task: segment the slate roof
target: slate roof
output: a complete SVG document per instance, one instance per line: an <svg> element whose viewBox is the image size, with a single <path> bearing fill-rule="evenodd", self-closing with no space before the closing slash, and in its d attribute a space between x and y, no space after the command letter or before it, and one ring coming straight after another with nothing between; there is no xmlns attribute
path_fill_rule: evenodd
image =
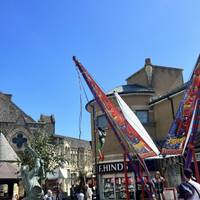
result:
<svg viewBox="0 0 200 200"><path fill-rule="evenodd" d="M28 115L13 102L12 103L11 97L12 99L12 95L8 94L7 94L0 92L0 101L2 105L5 110L1 111L3 110L0 111L0 121L3 122L16 122L20 118L25 121L23 122L30 123L35 123L35 120L33 119Z"/></svg>
<svg viewBox="0 0 200 200"><path fill-rule="evenodd" d="M18 175L19 169L19 168L16 164L7 162L0 162L0 179L19 179L19 173Z"/></svg>
<svg viewBox="0 0 200 200"><path fill-rule="evenodd" d="M14 162L20 160L16 153L11 146L3 134L4 133L0 133L0 162L6 161L9 162Z"/></svg>

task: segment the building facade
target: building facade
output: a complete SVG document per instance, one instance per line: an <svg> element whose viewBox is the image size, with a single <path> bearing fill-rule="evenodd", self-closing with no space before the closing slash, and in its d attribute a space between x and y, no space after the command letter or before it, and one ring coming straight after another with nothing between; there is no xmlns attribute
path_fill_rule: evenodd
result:
<svg viewBox="0 0 200 200"><path fill-rule="evenodd" d="M119 94L128 105L135 113L151 137L158 147L161 147L165 139L171 124L175 117L176 112L183 95L185 87L183 80L182 69L178 68L162 66L152 64L150 59L148 57L145 61L144 66L138 71L126 79L127 83L108 92L107 95L117 106L113 92L115 91L119 93ZM124 175L123 156L124 152L109 125L104 114L100 109L94 99L86 105L86 109L91 113L91 126L92 144L94 147L98 145L99 139L95 129L98 127L106 131L106 138L103 150L105 159L102 161L97 161L97 171L100 188L100 199L124 199L125 182ZM152 177L156 170L160 170L163 175L168 178L168 185L175 187L181 182L181 171L180 158L166 159L161 160L148 160L146 161ZM128 173L129 184L129 190L136 192L137 178L131 169ZM111 167L112 164L114 166L121 165L120 171L117 167ZM131 183L134 183L135 187L131 189ZM93 150L94 156L99 154Z"/></svg>
<svg viewBox="0 0 200 200"><path fill-rule="evenodd" d="M91 150L91 146L89 141L81 140L65 136L55 135L55 120L53 115L49 116L41 115L39 120L35 121L33 118L28 115L12 101L12 95L3 93L0 93L0 132L2 132L13 149L18 153L24 150L24 144L30 142L34 137L38 133L42 133L47 134L53 137L54 143L58 146L57 151L61 154L65 154L68 162L63 165L63 168L66 173L63 179L59 179L59 177L51 177L54 179L53 184L60 184L62 190L69 193L71 184L75 183L79 175L80 171L85 173L87 175L92 175L92 163L91 159L92 155Z"/></svg>

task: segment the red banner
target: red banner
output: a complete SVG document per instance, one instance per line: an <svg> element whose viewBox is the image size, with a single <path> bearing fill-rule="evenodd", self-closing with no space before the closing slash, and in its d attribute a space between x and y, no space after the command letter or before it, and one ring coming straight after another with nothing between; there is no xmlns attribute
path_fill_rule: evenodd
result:
<svg viewBox="0 0 200 200"><path fill-rule="evenodd" d="M83 65L78 62L74 56L73 59L76 65L82 74L84 78L95 98L100 107L104 113L105 113L108 120L110 122L115 125L113 126L118 129L119 129L118 134L124 134L119 138L123 138L129 147L131 146L132 150L133 151L137 153L142 159L149 157L156 156L156 154L148 144L142 139L140 135L129 123L125 118L123 115L113 103L96 83L87 71L83 66Z"/></svg>

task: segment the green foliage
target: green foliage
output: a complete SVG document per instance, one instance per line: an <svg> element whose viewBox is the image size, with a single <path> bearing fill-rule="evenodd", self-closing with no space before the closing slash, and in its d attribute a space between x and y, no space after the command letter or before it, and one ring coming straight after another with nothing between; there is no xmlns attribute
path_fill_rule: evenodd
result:
<svg viewBox="0 0 200 200"><path fill-rule="evenodd" d="M47 135L48 134L41 133L39 133L30 141L30 145L32 148L44 162L44 167L45 175L48 173L53 173L53 170L60 166L62 166L66 161L67 163L67 158L65 154L59 154L59 150L58 149L60 145L56 145L54 138ZM25 151L19 154L22 164L23 165L29 165L31 169L32 168L34 164L34 158L29 155L26 151Z"/></svg>

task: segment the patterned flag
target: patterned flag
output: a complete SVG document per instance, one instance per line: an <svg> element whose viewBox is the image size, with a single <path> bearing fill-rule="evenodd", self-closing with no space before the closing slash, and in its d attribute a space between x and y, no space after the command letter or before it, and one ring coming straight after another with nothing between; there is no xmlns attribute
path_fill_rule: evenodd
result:
<svg viewBox="0 0 200 200"><path fill-rule="evenodd" d="M178 110L176 114L176 117L172 124L165 142L162 149L161 153L164 154L183 154L190 136L193 124L193 119L195 111L197 106L196 103L200 96L200 59L198 59L198 61L185 91L184 97L180 103Z"/></svg>
<svg viewBox="0 0 200 200"><path fill-rule="evenodd" d="M83 66L77 61L75 57L73 57L73 59L76 65L82 74L84 78L95 98L101 109L106 115L107 119L114 127L118 129L117 133L119 138L121 139L121 143L125 143L127 148L130 151L134 152L142 159L149 157L156 156L157 156L157 152L155 152L145 139L142 138L139 132L134 129L126 119L124 116L113 103L96 83L90 75Z"/></svg>

